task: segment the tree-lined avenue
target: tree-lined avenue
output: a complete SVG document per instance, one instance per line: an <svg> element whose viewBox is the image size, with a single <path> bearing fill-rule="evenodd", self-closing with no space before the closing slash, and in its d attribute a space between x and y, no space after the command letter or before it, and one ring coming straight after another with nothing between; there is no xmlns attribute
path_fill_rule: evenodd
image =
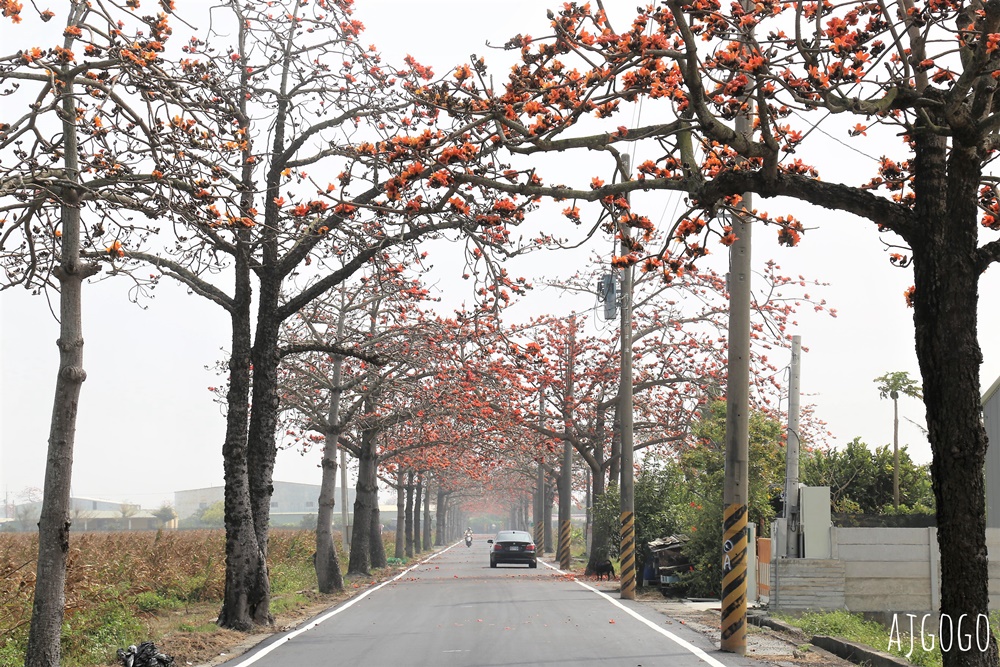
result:
<svg viewBox="0 0 1000 667"><path fill-rule="evenodd" d="M644 609L641 604L613 599L616 582L604 586L612 595L599 593L594 587L570 578L543 562L534 570L518 565L503 565L490 569L487 536L477 535L470 549L460 543L421 562L389 582L336 607L291 633L285 634L228 663L224 667L276 667L280 665L346 664L467 665L655 665L733 667L748 664L744 658L718 652L705 637L675 622L666 629L667 618Z"/></svg>

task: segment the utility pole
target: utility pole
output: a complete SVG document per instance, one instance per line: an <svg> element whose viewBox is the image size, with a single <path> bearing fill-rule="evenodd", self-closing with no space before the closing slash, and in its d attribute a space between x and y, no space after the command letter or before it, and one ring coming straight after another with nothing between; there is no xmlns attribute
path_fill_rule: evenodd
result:
<svg viewBox="0 0 1000 667"><path fill-rule="evenodd" d="M633 416L632 342L632 305L634 274L631 264L622 267L620 342L619 416L621 449L620 496L620 598L634 600L636 583L634 513ZM621 239L621 253L624 257L633 250L629 226L621 222L617 228ZM624 153L622 160L624 171L622 175L623 180L630 180L630 156Z"/></svg>
<svg viewBox="0 0 1000 667"><path fill-rule="evenodd" d="M894 414L893 429L893 497L894 510L898 511L900 494L899 477L899 449L898 445L899 437L898 401L899 395L898 391L892 390L889 395L893 401Z"/></svg>
<svg viewBox="0 0 1000 667"><path fill-rule="evenodd" d="M559 494L559 519L558 558L561 569L568 570L571 566L571 505L572 467L572 445L569 435L574 407L573 403L576 323L575 314L570 317L569 342L567 352L566 379L563 401L563 416L564 422L562 467Z"/></svg>
<svg viewBox="0 0 1000 667"><path fill-rule="evenodd" d="M801 352L801 336L795 335L792 339L792 352L790 374L788 408L788 425L786 443L786 483L785 488L786 556L790 558L799 558L799 499L798 495L800 439L799 435Z"/></svg>
<svg viewBox="0 0 1000 667"><path fill-rule="evenodd" d="M728 284L730 297L728 343L728 371L725 473L723 495L723 577L721 633L721 649L741 655L746 654L747 566L747 531L749 435L749 395L751 228L744 215L738 213L732 217L732 229L737 239L730 248L730 269ZM748 137L751 131L751 121L746 111L736 118L736 132ZM749 211L752 206L750 193L744 193L742 207Z"/></svg>
<svg viewBox="0 0 1000 667"><path fill-rule="evenodd" d="M534 540L537 551L544 553L545 492L545 475L543 459L544 448L540 446L537 467L535 487L535 500L533 509L534 527ZM544 384L539 385L539 426L544 429Z"/></svg>

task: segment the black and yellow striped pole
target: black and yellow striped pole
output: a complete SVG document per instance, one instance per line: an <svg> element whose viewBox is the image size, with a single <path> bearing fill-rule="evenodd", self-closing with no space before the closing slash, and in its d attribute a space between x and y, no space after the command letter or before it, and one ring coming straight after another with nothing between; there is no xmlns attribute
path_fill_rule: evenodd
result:
<svg viewBox="0 0 1000 667"><path fill-rule="evenodd" d="M571 534L571 523L568 519L560 522L558 542L558 557L560 570L568 571L571 567L571 552L570 548Z"/></svg>
<svg viewBox="0 0 1000 667"><path fill-rule="evenodd" d="M621 512L620 574L620 598L635 600L636 580L634 526L634 512Z"/></svg>
<svg viewBox="0 0 1000 667"><path fill-rule="evenodd" d="M747 564L747 508L745 504L735 503L724 508L724 539L722 601L721 649L745 655L746 639L746 600L747 588L746 584Z"/></svg>
<svg viewBox="0 0 1000 667"><path fill-rule="evenodd" d="M620 372L618 418L620 429L621 457L620 502L620 595L622 599L634 600L636 595L635 533L634 526L634 479L633 456L634 443L633 428L633 373L632 298L634 277L632 265L627 265L622 270L621 276L620 361ZM619 235L621 242L621 256L629 256L634 250L629 226L623 222L619 224ZM630 180L630 155L624 153L621 159L622 181Z"/></svg>
<svg viewBox="0 0 1000 667"><path fill-rule="evenodd" d="M539 458L536 469L534 516L534 540L537 553L545 553L545 548L544 538L545 534L545 492L546 480L543 459ZM540 383L539 388L538 424L541 431L545 426L545 385ZM545 450L540 447L540 452Z"/></svg>
<svg viewBox="0 0 1000 667"><path fill-rule="evenodd" d="M568 571L571 567L571 551L572 463L573 446L569 437L564 437L562 463L560 473L559 496L559 530L557 552L560 569ZM571 427L572 419L575 359L576 349L575 344L576 322L575 315L570 315L563 404L564 431L568 434Z"/></svg>
<svg viewBox="0 0 1000 667"><path fill-rule="evenodd" d="M536 546L536 550L539 554L544 552L544 506L545 484L545 474L543 465L540 461L537 465L534 511L534 541Z"/></svg>
<svg viewBox="0 0 1000 667"><path fill-rule="evenodd" d="M747 510L749 495L748 463L749 455L749 379L751 280L751 226L744 214L738 213L731 216L732 229L737 239L730 247L728 357L725 472L723 494L724 519L723 532L723 579L721 631L721 649L741 655L746 653L746 626ZM751 132L751 122L746 113L736 118L736 131L746 136ZM744 193L742 205L751 210L751 193Z"/></svg>

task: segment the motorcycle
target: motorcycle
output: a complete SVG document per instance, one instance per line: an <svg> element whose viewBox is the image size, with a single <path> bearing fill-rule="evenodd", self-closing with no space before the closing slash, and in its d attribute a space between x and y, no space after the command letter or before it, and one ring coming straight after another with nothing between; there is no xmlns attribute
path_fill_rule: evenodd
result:
<svg viewBox="0 0 1000 667"><path fill-rule="evenodd" d="M471 547L472 541L472 536L470 535L466 535L465 538L465 542L467 547Z"/></svg>

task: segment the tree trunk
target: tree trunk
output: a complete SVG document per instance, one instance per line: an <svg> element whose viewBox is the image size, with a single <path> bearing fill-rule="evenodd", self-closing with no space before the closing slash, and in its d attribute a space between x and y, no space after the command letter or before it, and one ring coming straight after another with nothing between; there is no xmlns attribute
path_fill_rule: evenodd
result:
<svg viewBox="0 0 1000 667"><path fill-rule="evenodd" d="M277 450L275 437L279 407L278 368L280 361L278 346L280 322L275 314L280 304L281 279L261 272L256 334L251 354L252 364L252 389L251 410L248 433L247 457L253 526L263 560L264 575L266 579L270 506L273 493L273 472ZM263 598L257 602L254 622L261 625L273 625L273 617L269 612L270 592L269 585Z"/></svg>
<svg viewBox="0 0 1000 667"><path fill-rule="evenodd" d="M226 568L223 605L217 621L221 627L249 632L257 623L267 622L268 616L261 616L259 610L262 604L266 613L269 597L269 586L265 556L258 544L254 525L247 458L247 435L248 415L246 409L230 408L227 412L227 428L223 447L225 492ZM251 351L250 340L250 314L251 292L246 242L237 244L234 309L231 314L233 342L229 363L228 406L245 406L249 404Z"/></svg>
<svg viewBox="0 0 1000 667"><path fill-rule="evenodd" d="M318 507L316 533L316 547L314 567L316 571L318 590L322 593L332 593L343 589L343 579L332 531L332 523L335 511L336 491L336 479L338 470L337 455L337 439L339 435L339 429L327 433L321 465L322 471L320 492L318 500Z"/></svg>
<svg viewBox="0 0 1000 667"><path fill-rule="evenodd" d="M332 593L343 589L343 579L336 548L332 533L332 524L335 508L336 478L338 467L336 456L337 452L335 437L332 444L328 435L323 457L321 487L318 505L316 536L316 555L315 565L318 589L322 593Z"/></svg>
<svg viewBox="0 0 1000 667"><path fill-rule="evenodd" d="M926 133L916 137L915 190L918 196L914 212L919 226L912 244L915 288L913 298L916 350L922 376L928 433L933 452L932 479L936 502L941 572L941 615L956 623L964 614L966 619L989 614L988 563L985 533L984 465L987 439L981 416L979 375L982 356L977 337L978 280L981 272L977 261L977 190L981 155L954 145L945 170L945 139ZM990 632L988 650L981 653L974 638L965 652L956 640L943 655L944 667L968 667L998 664L997 643Z"/></svg>
<svg viewBox="0 0 1000 667"><path fill-rule="evenodd" d="M413 531L414 552L419 554L422 550L421 535L421 513L423 489L422 480L422 476L418 476L416 482L414 494Z"/></svg>
<svg viewBox="0 0 1000 667"><path fill-rule="evenodd" d="M439 487L437 493L436 516L436 523L435 546L443 546L445 535L445 524L447 505L447 493Z"/></svg>
<svg viewBox="0 0 1000 667"><path fill-rule="evenodd" d="M552 526L552 521L553 507L556 495L555 490L555 486L550 479L546 485L544 521L544 532L545 552L550 553L554 552L554 544Z"/></svg>
<svg viewBox="0 0 1000 667"><path fill-rule="evenodd" d="M342 392L341 388L342 378L343 356L334 356L331 378L332 389L329 409L327 417L328 427L325 437L322 463L321 487L318 502L315 567L317 576L318 588L321 593L330 593L343 590L343 577L332 533L332 524L336 503L336 490L338 442L341 434L339 411ZM346 315L342 307L338 315L337 342L343 339ZM344 531L346 538L347 528L345 520Z"/></svg>
<svg viewBox="0 0 1000 667"><path fill-rule="evenodd" d="M359 467L354 510L354 529L352 537L348 574L361 574L370 575L372 566L370 542L375 541L381 542L380 531L372 532L372 521L378 521L378 493L376 472L377 458L374 432L370 429L363 429L359 451Z"/></svg>
<svg viewBox="0 0 1000 667"><path fill-rule="evenodd" d="M81 213L79 192L70 187L61 194L61 257L55 275L60 285L60 333L57 342L60 358L51 416L41 513L38 524L39 539L33 607L25 663L26 667L59 666L61 654L60 639L64 615L66 567L69 547L71 474L79 398L86 375L83 366L82 282L98 270L97 266L80 262ZM67 77L62 103L67 177L74 183L79 181L73 85Z"/></svg>
<svg viewBox="0 0 1000 667"><path fill-rule="evenodd" d="M372 568L384 568L388 566L387 556L382 534L382 527L379 508L376 495L376 501L374 509L371 516L371 536L369 544L369 557Z"/></svg>
<svg viewBox="0 0 1000 667"><path fill-rule="evenodd" d="M405 516L405 546L407 559L414 556L414 486L413 482L414 474L411 469L406 475L405 498L405 504L404 508Z"/></svg>
<svg viewBox="0 0 1000 667"><path fill-rule="evenodd" d="M621 431L619 414L620 414L619 402L616 401L612 430L612 435L611 450L609 455L608 478L612 480L619 480L621 469Z"/></svg>
<svg viewBox="0 0 1000 667"><path fill-rule="evenodd" d="M593 532L588 562L585 572L588 575L593 574L597 565L608 561L610 554L610 536L605 525L601 523L592 521L591 524ZM598 470L594 471L592 465L592 498L591 509L601 502L606 491L603 473L598 464Z"/></svg>
<svg viewBox="0 0 1000 667"><path fill-rule="evenodd" d="M425 549L430 549L432 545L430 507L430 485L429 481L424 490L423 497L423 510L424 514L423 523L423 538L422 543Z"/></svg>
<svg viewBox="0 0 1000 667"><path fill-rule="evenodd" d="M396 501L396 523L394 547L394 554L396 558L403 558L406 550L405 528L404 523L406 501L405 496L406 488L404 471L400 467L397 471L396 488L397 492Z"/></svg>

